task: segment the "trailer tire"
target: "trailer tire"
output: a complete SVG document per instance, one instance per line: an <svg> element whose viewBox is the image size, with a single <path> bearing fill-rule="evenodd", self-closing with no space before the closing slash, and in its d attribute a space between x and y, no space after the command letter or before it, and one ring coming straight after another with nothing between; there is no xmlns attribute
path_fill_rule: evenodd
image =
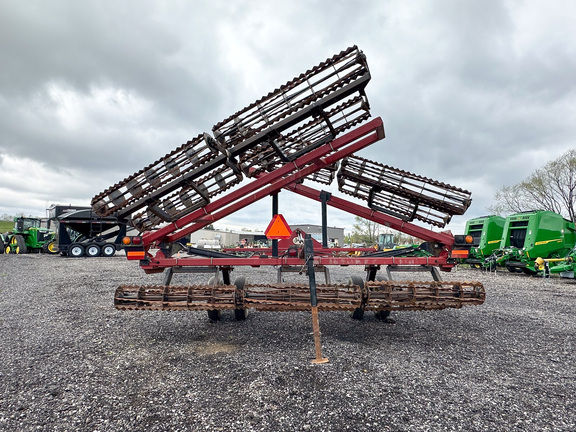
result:
<svg viewBox="0 0 576 432"><path fill-rule="evenodd" d="M84 246L78 243L72 243L68 249L68 256L72 257L77 258L84 256L85 251Z"/></svg>
<svg viewBox="0 0 576 432"><path fill-rule="evenodd" d="M538 272L529 268L521 268L520 271L527 275L531 275L532 276L537 274Z"/></svg>
<svg viewBox="0 0 576 432"><path fill-rule="evenodd" d="M351 314L351 318L355 320L362 320L364 316L364 313L365 305L363 302L362 305L354 310ZM365 286L364 285L364 282L362 278L358 276L350 276L348 283L352 285L357 285L361 287Z"/></svg>
<svg viewBox="0 0 576 432"><path fill-rule="evenodd" d="M88 244L85 249L85 253L87 257L97 257L101 255L101 248L99 245L95 244Z"/></svg>
<svg viewBox="0 0 576 432"><path fill-rule="evenodd" d="M102 248L102 256L106 257L110 257L114 256L116 252L116 248L114 245L110 244L105 244Z"/></svg>

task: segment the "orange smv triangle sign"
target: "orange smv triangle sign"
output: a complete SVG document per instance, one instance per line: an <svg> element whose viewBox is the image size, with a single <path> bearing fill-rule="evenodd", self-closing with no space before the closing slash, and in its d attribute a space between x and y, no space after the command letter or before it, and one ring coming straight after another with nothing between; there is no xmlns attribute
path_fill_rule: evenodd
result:
<svg viewBox="0 0 576 432"><path fill-rule="evenodd" d="M287 239L291 237L292 231L282 215L278 214L273 217L265 232L266 237L270 239Z"/></svg>

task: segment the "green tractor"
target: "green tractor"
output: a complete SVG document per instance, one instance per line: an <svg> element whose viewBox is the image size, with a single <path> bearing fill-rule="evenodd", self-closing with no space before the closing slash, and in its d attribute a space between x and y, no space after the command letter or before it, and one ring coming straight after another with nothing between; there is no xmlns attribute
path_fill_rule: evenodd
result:
<svg viewBox="0 0 576 432"><path fill-rule="evenodd" d="M4 252L9 253L21 254L29 252L45 252L53 254L58 252L57 244L55 241L55 233L47 228L41 226L42 220L37 218L17 217L14 220L14 228L12 232L3 234Z"/></svg>

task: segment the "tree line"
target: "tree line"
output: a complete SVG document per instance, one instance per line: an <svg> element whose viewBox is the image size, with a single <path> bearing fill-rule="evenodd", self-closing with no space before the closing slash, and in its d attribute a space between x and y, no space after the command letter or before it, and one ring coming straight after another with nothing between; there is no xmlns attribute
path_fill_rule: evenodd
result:
<svg viewBox="0 0 576 432"><path fill-rule="evenodd" d="M495 194L495 204L489 207L489 211L495 214L515 213L532 210L548 210L562 215L571 222L576 222L576 150L572 149L563 154L558 158L549 162L541 168L537 169L524 180L516 184L502 186Z"/></svg>

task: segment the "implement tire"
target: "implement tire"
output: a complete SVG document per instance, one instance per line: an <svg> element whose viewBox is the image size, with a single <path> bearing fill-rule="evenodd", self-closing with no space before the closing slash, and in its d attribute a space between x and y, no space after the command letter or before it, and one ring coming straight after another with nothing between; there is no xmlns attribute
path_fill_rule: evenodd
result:
<svg viewBox="0 0 576 432"><path fill-rule="evenodd" d="M115 255L116 251L116 247L112 244L108 244L110 243L106 244L102 247L102 256L107 257L111 257Z"/></svg>
<svg viewBox="0 0 576 432"><path fill-rule="evenodd" d="M364 311L365 313L364 307L366 306L362 302L362 306L355 309L351 314L351 318L355 320L362 320L364 317ZM350 276L348 282L351 285L357 285L361 287L364 287L364 282L362 278L358 276Z"/></svg>

